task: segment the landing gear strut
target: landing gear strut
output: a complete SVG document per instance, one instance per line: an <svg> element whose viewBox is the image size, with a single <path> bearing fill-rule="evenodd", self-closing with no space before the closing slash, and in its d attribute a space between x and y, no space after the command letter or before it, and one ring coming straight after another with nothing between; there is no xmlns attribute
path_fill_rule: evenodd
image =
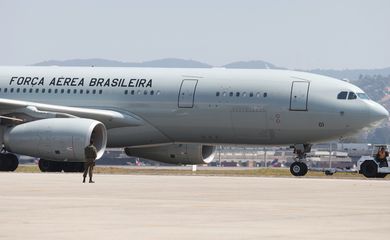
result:
<svg viewBox="0 0 390 240"><path fill-rule="evenodd" d="M17 156L13 154L9 153L1 153L0 156L0 171L14 171L17 169L19 162Z"/></svg>
<svg viewBox="0 0 390 240"><path fill-rule="evenodd" d="M308 171L308 167L307 165L304 161L306 160L306 153L310 152L311 150L311 144L298 144L293 146L294 150L294 154L296 154L295 162L291 164L290 169L291 174L295 176L302 176L306 175Z"/></svg>

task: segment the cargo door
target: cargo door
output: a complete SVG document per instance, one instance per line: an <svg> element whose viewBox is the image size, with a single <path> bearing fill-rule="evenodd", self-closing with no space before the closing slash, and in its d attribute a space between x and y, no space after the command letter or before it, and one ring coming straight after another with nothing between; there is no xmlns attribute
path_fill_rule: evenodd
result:
<svg viewBox="0 0 390 240"><path fill-rule="evenodd" d="M193 108L194 104L194 100L196 88L198 81L198 80L193 79L189 79L187 80L183 80L180 89L178 99L178 107L181 108Z"/></svg>
<svg viewBox="0 0 390 240"><path fill-rule="evenodd" d="M310 83L305 81L294 81L292 84L291 90L290 103L290 111L306 111L308 110L307 105L308 107L308 99L309 89Z"/></svg>

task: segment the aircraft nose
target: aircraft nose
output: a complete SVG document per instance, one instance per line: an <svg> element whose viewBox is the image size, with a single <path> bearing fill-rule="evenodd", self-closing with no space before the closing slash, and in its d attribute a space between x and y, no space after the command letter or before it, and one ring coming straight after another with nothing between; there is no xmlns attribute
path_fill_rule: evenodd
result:
<svg viewBox="0 0 390 240"><path fill-rule="evenodd" d="M388 119L389 117L389 112L381 105L377 103L375 103L371 105L370 108L369 113L370 111L370 118L372 123L380 122L385 119Z"/></svg>

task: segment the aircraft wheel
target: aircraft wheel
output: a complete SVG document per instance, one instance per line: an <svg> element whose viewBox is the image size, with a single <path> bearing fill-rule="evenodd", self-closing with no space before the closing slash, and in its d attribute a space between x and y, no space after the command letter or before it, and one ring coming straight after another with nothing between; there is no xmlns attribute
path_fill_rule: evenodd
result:
<svg viewBox="0 0 390 240"><path fill-rule="evenodd" d="M377 177L378 173L378 166L375 162L371 160L372 161L365 161L361 166L361 171L364 176L368 178L373 178Z"/></svg>
<svg viewBox="0 0 390 240"><path fill-rule="evenodd" d="M66 172L74 172L75 170L74 163L70 162L64 162L63 165L63 171Z"/></svg>
<svg viewBox="0 0 390 240"><path fill-rule="evenodd" d="M7 166L7 162L5 158L4 158L2 154L0 156L0 171L6 171Z"/></svg>
<svg viewBox="0 0 390 240"><path fill-rule="evenodd" d="M379 178L385 178L387 175L387 173L378 173L376 177Z"/></svg>
<svg viewBox="0 0 390 240"><path fill-rule="evenodd" d="M80 162L64 162L63 164L63 168L64 172L83 172L84 170L84 163Z"/></svg>
<svg viewBox="0 0 390 240"><path fill-rule="evenodd" d="M40 159L38 163L38 166L42 173L43 172L49 172L50 167L49 165L49 161L48 161L44 159Z"/></svg>
<svg viewBox="0 0 390 240"><path fill-rule="evenodd" d="M291 174L295 176L303 176L307 174L308 170L308 168L306 164L302 162L293 162L295 163L291 164L290 169Z"/></svg>
<svg viewBox="0 0 390 240"><path fill-rule="evenodd" d="M62 162L51 161L43 159L40 159L38 165L41 171L44 172L61 172L63 167L62 164Z"/></svg>
<svg viewBox="0 0 390 240"><path fill-rule="evenodd" d="M80 162L78 163L77 164L77 172L82 172L80 173L84 172L85 168L85 163L84 162Z"/></svg>
<svg viewBox="0 0 390 240"><path fill-rule="evenodd" d="M0 171L14 171L17 169L19 162L17 156L13 154L9 153L5 154L0 154Z"/></svg>
<svg viewBox="0 0 390 240"><path fill-rule="evenodd" d="M13 154L9 153L7 153L6 155L5 153L5 158L8 159L9 163L9 166L8 171L15 171L17 169L19 162L17 156Z"/></svg>
<svg viewBox="0 0 390 240"><path fill-rule="evenodd" d="M50 161L51 172L61 172L63 170L63 166L62 162Z"/></svg>

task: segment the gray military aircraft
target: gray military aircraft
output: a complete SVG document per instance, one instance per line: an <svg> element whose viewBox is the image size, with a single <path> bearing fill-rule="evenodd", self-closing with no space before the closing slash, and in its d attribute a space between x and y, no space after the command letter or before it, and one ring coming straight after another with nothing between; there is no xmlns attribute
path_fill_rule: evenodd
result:
<svg viewBox="0 0 390 240"><path fill-rule="evenodd" d="M93 139L100 159L107 147L124 147L126 154L168 163L183 164L201 164L208 163L214 158L216 144L292 145L297 158L290 169L294 176L303 176L308 172L304 157L310 150L312 143L341 138L355 133L366 127L372 127L388 117L388 111L372 100L359 88L347 82L324 76L302 72L281 70L192 69L69 67L0 67L0 96L1 140L4 152L0 155L0 170L13 172L19 164L15 153L40 158L39 166L42 171L80 171L83 167L85 146Z"/></svg>

